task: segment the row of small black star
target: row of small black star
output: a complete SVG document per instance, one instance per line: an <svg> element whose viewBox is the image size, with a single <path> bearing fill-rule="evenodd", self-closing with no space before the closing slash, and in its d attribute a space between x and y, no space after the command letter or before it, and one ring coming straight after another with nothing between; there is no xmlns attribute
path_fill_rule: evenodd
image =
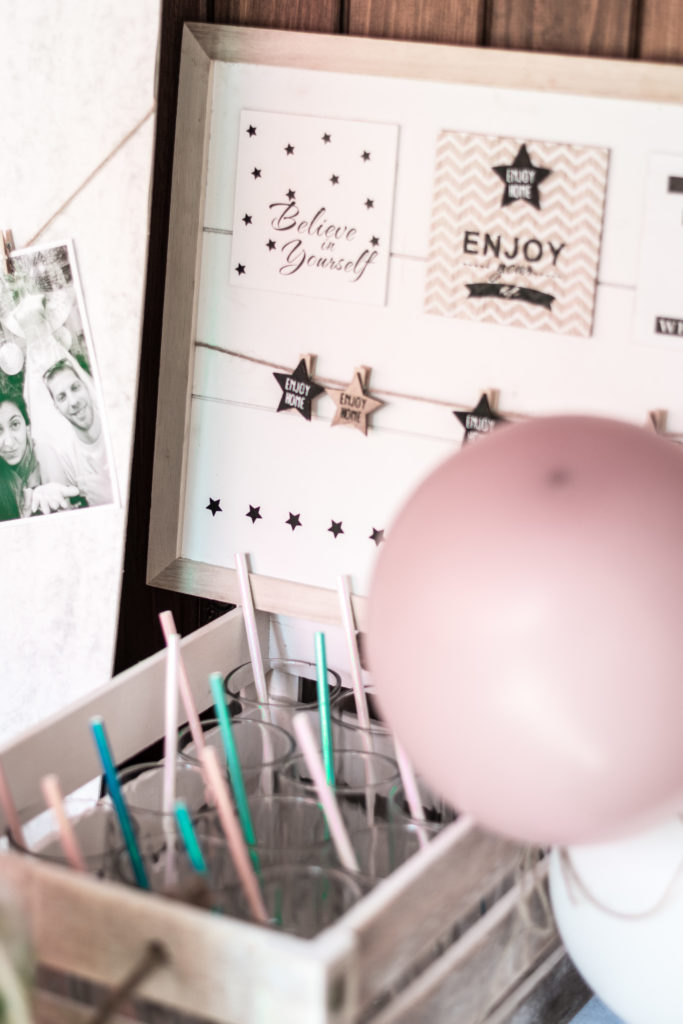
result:
<svg viewBox="0 0 683 1024"><path fill-rule="evenodd" d="M332 143L332 137L330 133L326 132L321 136L321 141L326 145ZM289 156L295 154L295 147L289 142L284 148L284 152ZM251 137L257 136L257 127L253 125L250 125L246 130L246 134ZM368 162L371 158L371 154L368 150L363 150L360 155L360 159L364 162Z"/></svg>
<svg viewBox="0 0 683 1024"><path fill-rule="evenodd" d="M249 511L244 515L254 523L264 518L261 514L261 506L254 506L250 504ZM293 531L302 526L301 514L290 513L284 524L290 526ZM340 534L344 534L342 521L331 520L331 524L326 532L331 532L335 540ZM384 530L373 528L368 538L378 546L384 541ZM216 513L223 511L220 505L220 499L209 498L209 504L205 507L214 517Z"/></svg>

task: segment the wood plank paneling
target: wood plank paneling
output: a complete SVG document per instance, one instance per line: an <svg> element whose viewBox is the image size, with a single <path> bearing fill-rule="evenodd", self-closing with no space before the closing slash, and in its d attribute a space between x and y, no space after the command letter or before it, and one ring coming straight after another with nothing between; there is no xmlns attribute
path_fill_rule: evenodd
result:
<svg viewBox="0 0 683 1024"><path fill-rule="evenodd" d="M637 22L637 0L516 0L491 0L485 41L489 46L561 53L622 57L629 57L633 51L635 27Z"/></svg>
<svg viewBox="0 0 683 1024"><path fill-rule="evenodd" d="M485 0L458 0L452 3L441 0L349 0L346 28L349 34L385 38L467 45L479 45L483 40Z"/></svg>
<svg viewBox="0 0 683 1024"><path fill-rule="evenodd" d="M680 62L683 58L683 4L678 0L641 0L640 25L639 37L637 43L637 55L642 59Z"/></svg>
<svg viewBox="0 0 683 1024"><path fill-rule="evenodd" d="M339 31L341 19L342 0L259 0L214 0L214 21L219 24L230 24L281 29L333 33Z"/></svg>

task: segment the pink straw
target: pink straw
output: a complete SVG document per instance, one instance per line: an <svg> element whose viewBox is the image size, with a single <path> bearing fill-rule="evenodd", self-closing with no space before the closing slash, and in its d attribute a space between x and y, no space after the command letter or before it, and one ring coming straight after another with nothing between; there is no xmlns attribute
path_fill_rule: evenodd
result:
<svg viewBox="0 0 683 1024"><path fill-rule="evenodd" d="M163 786L162 794L163 828L167 838L167 852L164 875L166 886L170 888L175 883L175 815L177 746L178 734L178 687L179 635L175 633L168 636L167 643L166 671L165 680L165 722L164 745Z"/></svg>
<svg viewBox="0 0 683 1024"><path fill-rule="evenodd" d="M424 809L420 797L416 778L412 767L400 742L395 738L394 742L398 766L411 817L416 821L425 821ZM429 840L425 830L418 827L418 837L421 846L425 846Z"/></svg>
<svg viewBox="0 0 683 1024"><path fill-rule="evenodd" d="M327 784L322 759L318 750L308 714L304 712L300 712L293 717L293 726L307 766L313 780L319 801L322 806L336 851L342 866L348 871L359 872L359 865L340 811L334 790Z"/></svg>
<svg viewBox="0 0 683 1024"><path fill-rule="evenodd" d="M349 580L348 576L340 575L337 579L337 586L340 603L340 608L351 668L351 675L357 716L361 728L369 730L370 724L368 704L362 678L362 673L351 600Z"/></svg>
<svg viewBox="0 0 683 1024"><path fill-rule="evenodd" d="M268 695L256 623L255 612L249 579L246 556L241 554L234 554L248 644L255 684L259 702L265 705L268 701Z"/></svg>
<svg viewBox="0 0 683 1024"><path fill-rule="evenodd" d="M71 867L79 871L86 872L87 866L71 823L66 813L58 777L54 774L48 774L41 779L41 787L46 803L52 810L56 818L60 841L63 850L67 860Z"/></svg>
<svg viewBox="0 0 683 1024"><path fill-rule="evenodd" d="M14 843L23 849L27 849L26 842L16 806L13 800L1 760L0 763L0 805L7 821L8 828Z"/></svg>
<svg viewBox="0 0 683 1024"><path fill-rule="evenodd" d="M205 782L212 792L221 826L242 884L251 913L255 920L267 924L269 920L257 879L227 785L220 769L215 749L206 745L199 755L205 778Z"/></svg>
<svg viewBox="0 0 683 1024"><path fill-rule="evenodd" d="M177 682L192 737L197 750L202 750L205 744L204 735L181 652L179 647L177 654L178 663ZM165 642L168 646L170 637L177 634L173 613L168 610L159 613L159 619Z"/></svg>

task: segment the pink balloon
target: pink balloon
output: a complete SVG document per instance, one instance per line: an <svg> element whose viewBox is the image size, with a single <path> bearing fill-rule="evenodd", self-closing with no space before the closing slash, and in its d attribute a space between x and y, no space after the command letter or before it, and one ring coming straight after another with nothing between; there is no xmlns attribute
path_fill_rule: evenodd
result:
<svg viewBox="0 0 683 1024"><path fill-rule="evenodd" d="M678 446L638 427L595 417L553 417L505 426L459 451L426 479L398 515L379 559L369 599L368 654L381 708L418 769L443 795L486 827L521 840L543 844L581 843L632 832L683 807L683 455Z"/></svg>

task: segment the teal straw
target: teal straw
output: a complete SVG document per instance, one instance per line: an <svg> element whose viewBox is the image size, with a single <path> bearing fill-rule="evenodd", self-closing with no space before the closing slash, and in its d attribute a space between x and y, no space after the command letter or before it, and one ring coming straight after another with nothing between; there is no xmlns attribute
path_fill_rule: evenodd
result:
<svg viewBox="0 0 683 1024"><path fill-rule="evenodd" d="M194 870L199 874L204 876L208 874L208 869L192 823L186 802L178 798L175 803L175 813L177 824L191 864Z"/></svg>
<svg viewBox="0 0 683 1024"><path fill-rule="evenodd" d="M250 853L255 869L259 871L259 861L255 850L256 840L252 822L237 749L235 742L230 713L224 695L222 673L215 672L210 674L210 684L221 737L238 815L246 841L250 848Z"/></svg>
<svg viewBox="0 0 683 1024"><path fill-rule="evenodd" d="M119 822L133 870L136 882L139 887L145 889L150 888L144 865L137 843L131 819L122 794L106 733L104 722L100 716L95 716L90 719L90 725L112 800Z"/></svg>
<svg viewBox="0 0 683 1024"><path fill-rule="evenodd" d="M315 632L315 643L317 678L317 693L319 710L321 741L321 745L327 783L331 786L335 786L334 762L330 711L329 688L327 682L327 666L325 636L323 632Z"/></svg>

